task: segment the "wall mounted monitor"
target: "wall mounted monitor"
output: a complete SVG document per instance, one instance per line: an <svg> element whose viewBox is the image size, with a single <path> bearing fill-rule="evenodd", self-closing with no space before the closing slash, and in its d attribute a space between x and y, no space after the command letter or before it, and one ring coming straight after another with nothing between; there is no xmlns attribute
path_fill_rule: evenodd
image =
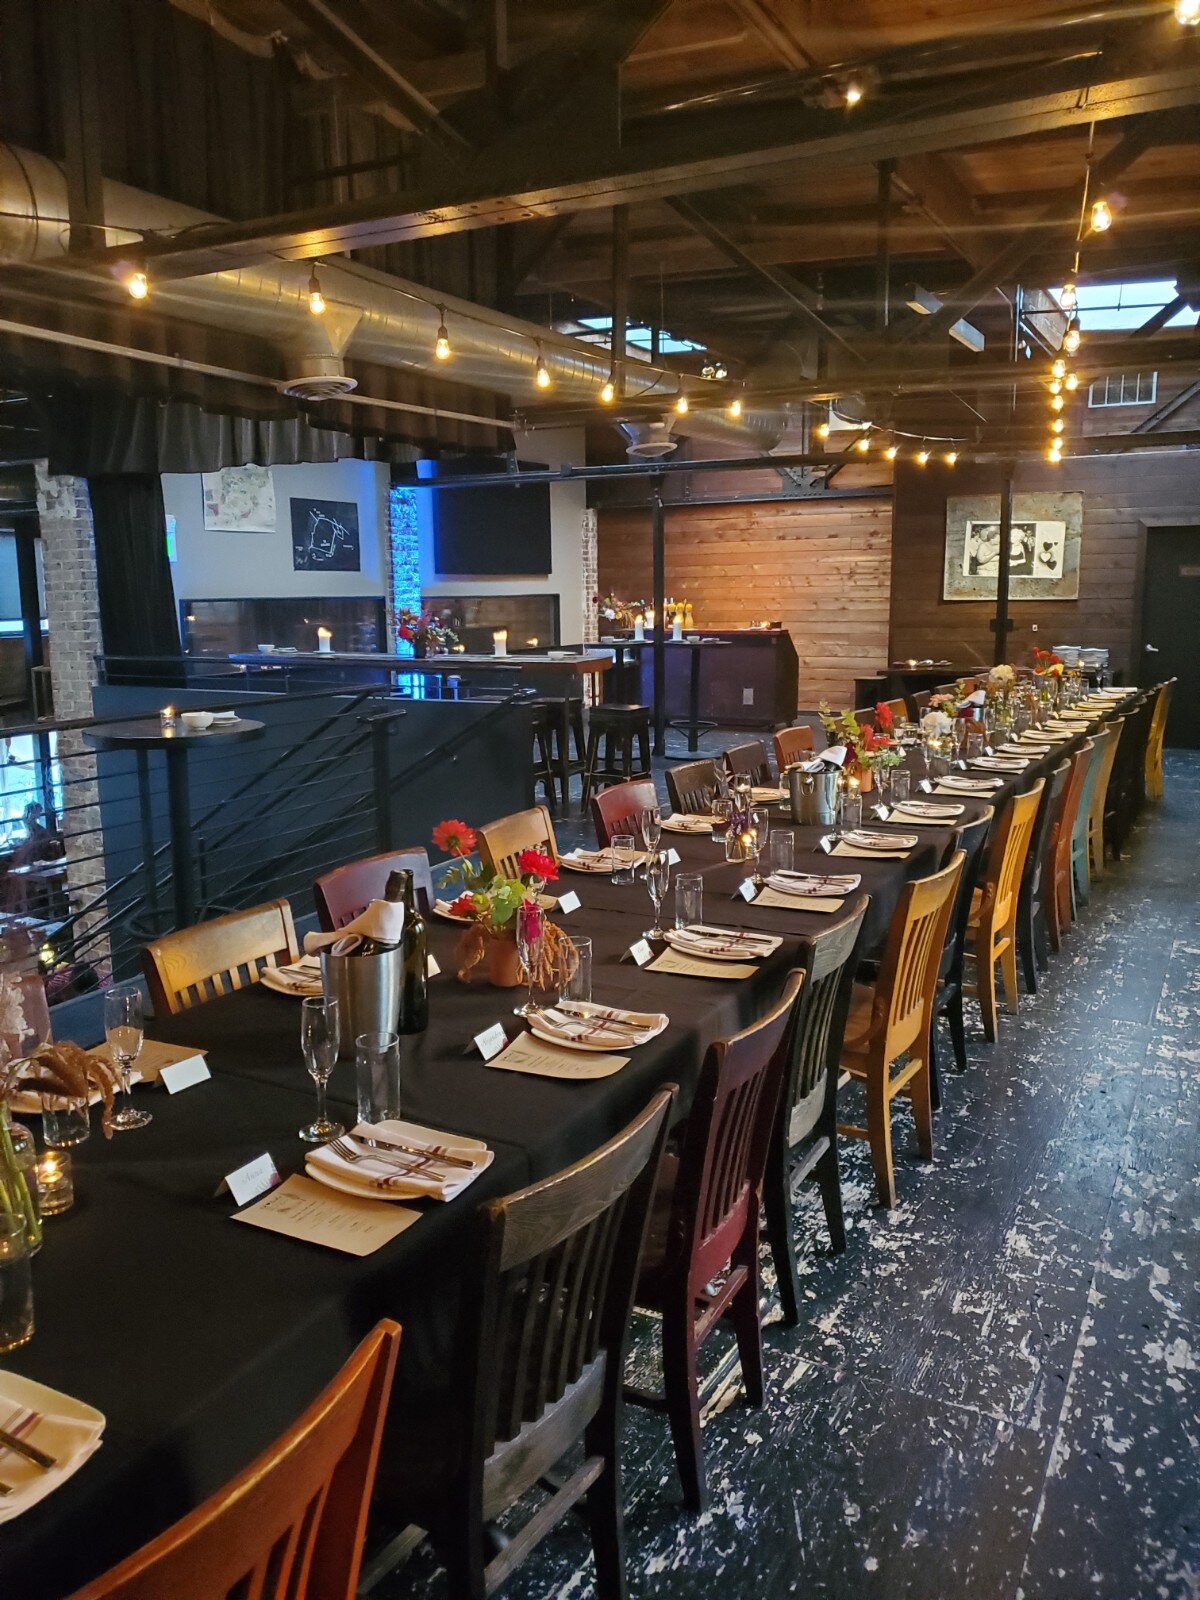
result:
<svg viewBox="0 0 1200 1600"><path fill-rule="evenodd" d="M437 576L545 576L552 571L551 550L550 490L547 484L521 485L515 481L513 485L449 490L432 494L435 561ZM418 464L422 480L507 471L505 458L472 456ZM538 464L521 462L521 471L539 470Z"/></svg>

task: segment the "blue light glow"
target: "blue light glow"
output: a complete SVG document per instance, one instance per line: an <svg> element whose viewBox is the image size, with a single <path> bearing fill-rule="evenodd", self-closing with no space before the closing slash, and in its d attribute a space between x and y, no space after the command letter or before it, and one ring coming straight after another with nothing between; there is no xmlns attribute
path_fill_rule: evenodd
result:
<svg viewBox="0 0 1200 1600"><path fill-rule="evenodd" d="M419 562L418 518L416 492L412 487L394 486L389 490L389 538L392 604L394 614L405 608L420 612L421 607L421 588ZM413 655L412 643L397 638L392 639L393 650L400 655Z"/></svg>

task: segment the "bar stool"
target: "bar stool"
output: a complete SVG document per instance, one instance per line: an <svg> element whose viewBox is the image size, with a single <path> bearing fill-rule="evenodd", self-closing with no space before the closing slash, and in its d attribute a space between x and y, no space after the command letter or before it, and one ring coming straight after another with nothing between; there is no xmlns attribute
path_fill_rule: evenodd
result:
<svg viewBox="0 0 1200 1600"><path fill-rule="evenodd" d="M531 701L535 711L535 726L540 715L544 713L549 736L552 771L560 786L564 811L570 807L570 778L583 770L585 762L585 736L582 698L569 696L539 695Z"/></svg>
<svg viewBox="0 0 1200 1600"><path fill-rule="evenodd" d="M591 709L583 778L582 807L586 808L592 791L607 785L651 776L650 745L650 708L643 705L602 705ZM635 758L635 740L638 754Z"/></svg>
<svg viewBox="0 0 1200 1600"><path fill-rule="evenodd" d="M531 723L534 749L533 754L534 797L536 801L538 784L542 784L548 805L552 811L558 811L557 771L555 761L555 723L551 708L535 701L531 707ZM566 794L564 789L564 805L566 802Z"/></svg>

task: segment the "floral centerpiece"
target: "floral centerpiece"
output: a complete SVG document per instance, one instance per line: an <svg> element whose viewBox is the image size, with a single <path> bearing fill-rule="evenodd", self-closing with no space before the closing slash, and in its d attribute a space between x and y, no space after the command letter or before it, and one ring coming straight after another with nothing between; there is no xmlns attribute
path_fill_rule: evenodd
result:
<svg viewBox="0 0 1200 1600"><path fill-rule="evenodd" d="M1006 700L1012 691L1016 680L1016 672L1014 666L1007 664L998 664L989 670L985 686L988 700Z"/></svg>
<svg viewBox="0 0 1200 1600"><path fill-rule="evenodd" d="M1054 652L1034 647L1033 651L1034 665L1033 669L1038 678L1047 678L1058 679L1062 677L1064 670L1063 659Z"/></svg>
<svg viewBox="0 0 1200 1600"><path fill-rule="evenodd" d="M531 980L543 989L558 988L572 975L577 958L569 940L546 916L539 897L544 886L560 876L555 856L537 849L526 849L517 856L518 877L512 878L471 862L477 842L476 832L462 821L447 819L432 831L433 844L454 859L446 880L462 887L449 909L452 915L470 920L457 949L457 976L464 982L487 981L499 987L515 987L522 979L517 950L518 918L526 934L540 932L539 957Z"/></svg>
<svg viewBox="0 0 1200 1600"><path fill-rule="evenodd" d="M928 739L940 739L948 737L953 729L953 717L944 707L930 707L922 716L920 724L922 734Z"/></svg>
<svg viewBox="0 0 1200 1600"><path fill-rule="evenodd" d="M416 611L410 608L401 608L396 615L396 633L399 640L412 643L415 658L423 658L431 653L448 653L458 642L458 636L431 613L424 610Z"/></svg>
<svg viewBox="0 0 1200 1600"><path fill-rule="evenodd" d="M876 729L860 724L851 709L834 713L826 701L819 704L819 714L830 745L845 745L846 757L841 770L847 777L858 776L862 789L869 791L873 775L884 768L899 764L904 755L892 734L893 717L890 708L881 701L875 708Z"/></svg>
<svg viewBox="0 0 1200 1600"><path fill-rule="evenodd" d="M645 614L649 608L648 603L642 600L622 600L612 593L602 596L594 596L600 620L620 630L632 630L636 616Z"/></svg>
<svg viewBox="0 0 1200 1600"><path fill-rule="evenodd" d="M875 708L875 729L863 728L863 738L859 746L858 755L860 765L872 774L876 782L880 782L885 771L899 765L904 757L904 752L893 732L894 722L893 712L886 702L878 702Z"/></svg>

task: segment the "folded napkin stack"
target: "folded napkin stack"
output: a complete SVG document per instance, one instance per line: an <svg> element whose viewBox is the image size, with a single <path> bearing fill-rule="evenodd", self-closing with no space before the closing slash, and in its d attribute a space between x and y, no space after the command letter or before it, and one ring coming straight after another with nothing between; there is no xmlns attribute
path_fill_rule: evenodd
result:
<svg viewBox="0 0 1200 1600"><path fill-rule="evenodd" d="M654 1038L668 1026L669 1018L664 1013L643 1013L581 1002L565 1001L554 1007L534 1013L529 1019L531 1031L538 1037L551 1042L600 1049L632 1048L643 1044Z"/></svg>
<svg viewBox="0 0 1200 1600"><path fill-rule="evenodd" d="M732 929L695 924L683 929L667 931L667 942L674 948L686 954L717 959L758 960L772 953L782 944L782 939L774 936Z"/></svg>
<svg viewBox="0 0 1200 1600"><path fill-rule="evenodd" d="M105 1425L104 1415L82 1402L12 1373L0 1372L0 1427L53 1458L54 1465L47 1469L35 1464L11 1448L0 1445L0 1479L10 1490L0 1498L0 1523L13 1519L51 1493L70 1477L100 1446Z"/></svg>
<svg viewBox="0 0 1200 1600"><path fill-rule="evenodd" d="M305 1160L308 1175L334 1189L364 1197L388 1200L425 1197L445 1201L451 1200L492 1164L493 1152L480 1141L397 1120L387 1120L377 1124L359 1123L342 1141L354 1149L353 1161L329 1144L307 1152Z"/></svg>
<svg viewBox="0 0 1200 1600"><path fill-rule="evenodd" d="M767 881L770 887L783 894L801 898L844 897L854 892L861 884L861 874L825 875L783 871L770 875Z"/></svg>

